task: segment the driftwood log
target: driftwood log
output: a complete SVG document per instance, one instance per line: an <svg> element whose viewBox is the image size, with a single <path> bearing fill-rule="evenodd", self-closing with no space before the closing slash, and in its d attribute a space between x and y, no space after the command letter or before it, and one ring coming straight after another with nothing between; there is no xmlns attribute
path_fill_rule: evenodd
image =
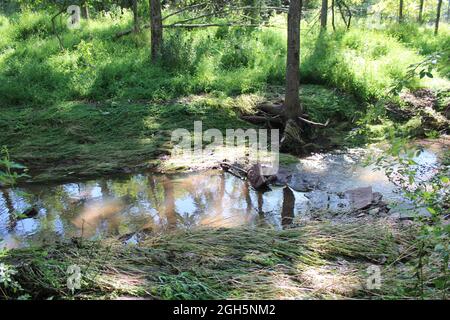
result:
<svg viewBox="0 0 450 320"><path fill-rule="evenodd" d="M255 164L246 170L237 166L223 161L220 165L222 169L236 176L241 179L246 179L255 190L260 190L269 189L268 185L273 181L276 176L264 176L262 173L262 168L259 163Z"/></svg>

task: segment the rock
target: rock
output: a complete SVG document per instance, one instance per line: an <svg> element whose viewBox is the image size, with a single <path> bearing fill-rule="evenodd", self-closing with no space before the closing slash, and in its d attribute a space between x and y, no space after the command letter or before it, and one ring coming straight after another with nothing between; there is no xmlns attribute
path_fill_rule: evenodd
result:
<svg viewBox="0 0 450 320"><path fill-rule="evenodd" d="M380 208L374 208L372 209L371 209L367 212L371 215L375 215L379 213L380 212Z"/></svg>
<svg viewBox="0 0 450 320"><path fill-rule="evenodd" d="M291 178L288 183L289 187L290 187L294 190L300 192L306 192L314 190L318 188L319 184L319 179L318 177L302 173L296 173L291 176Z"/></svg>
<svg viewBox="0 0 450 320"><path fill-rule="evenodd" d="M423 218L427 218L431 216L431 215L426 208L421 208L418 210L411 209L409 210L405 210L393 212L393 213L389 215L390 218L395 219L402 221L407 220L413 220L416 218L422 217Z"/></svg>
<svg viewBox="0 0 450 320"><path fill-rule="evenodd" d="M37 209L33 207L26 209L22 214L23 218L22 219L32 218L38 215L38 213L39 213Z"/></svg>
<svg viewBox="0 0 450 320"><path fill-rule="evenodd" d="M278 186L283 186L287 185L292 175L290 171L281 168L275 176L273 183L274 184Z"/></svg>
<svg viewBox="0 0 450 320"><path fill-rule="evenodd" d="M289 187L285 186L283 190L283 202L281 215L282 219L282 223L283 227L291 225L294 218L295 197L292 191Z"/></svg>
<svg viewBox="0 0 450 320"><path fill-rule="evenodd" d="M347 198L350 202L351 203L352 209L357 210L363 209L369 206L372 202L374 198L373 196L372 187L370 186L371 187L353 189L351 190L345 191L345 198Z"/></svg>
<svg viewBox="0 0 450 320"><path fill-rule="evenodd" d="M331 194L329 197L329 207L330 211L338 213L343 213L350 212L351 210L351 204L349 200L340 196L336 194Z"/></svg>
<svg viewBox="0 0 450 320"><path fill-rule="evenodd" d="M305 195L309 200L311 209L317 211L325 210L328 208L329 200L329 196L327 192L321 191L315 190L317 191L313 191L306 194Z"/></svg>
<svg viewBox="0 0 450 320"><path fill-rule="evenodd" d="M255 164L248 170L247 175L248 180L253 188L257 190L261 189L267 186L267 181L263 175L262 174L261 169L261 165L259 164Z"/></svg>
<svg viewBox="0 0 450 320"><path fill-rule="evenodd" d="M383 196L380 192L373 192L373 203L378 203L382 200Z"/></svg>

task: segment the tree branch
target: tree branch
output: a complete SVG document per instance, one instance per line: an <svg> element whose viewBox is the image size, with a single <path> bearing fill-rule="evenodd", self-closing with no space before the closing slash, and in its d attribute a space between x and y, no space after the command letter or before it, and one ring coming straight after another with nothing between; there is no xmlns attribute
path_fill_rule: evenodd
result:
<svg viewBox="0 0 450 320"><path fill-rule="evenodd" d="M298 118L302 121L311 125L320 126L324 127L328 126L330 119L327 120L326 123L320 123L309 120L299 116Z"/></svg>
<svg viewBox="0 0 450 320"><path fill-rule="evenodd" d="M58 13L51 18L53 31L55 34L58 40L60 47L61 50L64 50L64 48L62 40L56 29L55 20L55 19L65 11L65 9L61 9Z"/></svg>
<svg viewBox="0 0 450 320"><path fill-rule="evenodd" d="M162 21L170 17L178 14L193 8L200 7L204 5L208 4L208 2L204 2L202 3L193 5L182 8L174 12L173 12L162 18Z"/></svg>

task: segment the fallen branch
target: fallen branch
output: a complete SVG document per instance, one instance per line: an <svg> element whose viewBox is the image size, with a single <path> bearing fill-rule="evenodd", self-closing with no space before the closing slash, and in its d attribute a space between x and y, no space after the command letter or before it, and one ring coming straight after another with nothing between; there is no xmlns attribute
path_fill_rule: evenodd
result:
<svg viewBox="0 0 450 320"><path fill-rule="evenodd" d="M242 119L249 122L256 123L261 123L272 122L278 124L282 124L282 120L280 118L276 117L257 116L241 116Z"/></svg>
<svg viewBox="0 0 450 320"><path fill-rule="evenodd" d="M163 21L170 17L178 14L188 10L203 6L209 3L207 2L203 2L201 3L189 6L187 6L169 14L166 16L162 18L162 22Z"/></svg>
<svg viewBox="0 0 450 320"><path fill-rule="evenodd" d="M277 115L281 115L282 111L283 110L281 105L277 105L269 103L263 103L258 106L258 109L270 114Z"/></svg>
<svg viewBox="0 0 450 320"><path fill-rule="evenodd" d="M320 126L324 127L328 126L330 119L327 120L326 123L320 123L309 120L299 116L297 117L302 121L311 125Z"/></svg>
<svg viewBox="0 0 450 320"><path fill-rule="evenodd" d="M188 22L208 17L215 16L233 11L246 10L253 9L257 9L257 7L249 6L244 6L242 7L226 8L222 10L206 13L202 15L190 18L184 20L178 21L169 25L166 26L169 27L172 25L184 24ZM281 7L267 7L263 9L269 10L273 10L271 9L278 10L287 10Z"/></svg>
<svg viewBox="0 0 450 320"><path fill-rule="evenodd" d="M215 23L195 24L178 24L164 25L163 28L191 28L212 27L221 27L225 26L238 27L253 27L251 28L258 27L279 27L276 25L267 25L269 24L262 25L258 24L254 24L236 23L233 22L229 23Z"/></svg>
<svg viewBox="0 0 450 320"><path fill-rule="evenodd" d="M134 26L133 29L131 29L119 32L115 34L114 38L116 39L121 37L135 32ZM139 27L140 30L150 28L150 24L145 24Z"/></svg>

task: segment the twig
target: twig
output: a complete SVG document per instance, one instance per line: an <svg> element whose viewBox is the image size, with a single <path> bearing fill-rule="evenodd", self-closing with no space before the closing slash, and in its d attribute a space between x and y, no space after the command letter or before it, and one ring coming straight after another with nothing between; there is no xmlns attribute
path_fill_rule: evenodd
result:
<svg viewBox="0 0 450 320"><path fill-rule="evenodd" d="M325 127L328 126L330 119L327 120L326 123L320 123L309 120L302 117L298 116L299 119L304 122L312 125Z"/></svg>
<svg viewBox="0 0 450 320"><path fill-rule="evenodd" d="M201 3L185 7L169 14L166 16L162 18L162 21L170 17L178 14L188 10L191 9L202 6L208 4L208 2L205 2Z"/></svg>

